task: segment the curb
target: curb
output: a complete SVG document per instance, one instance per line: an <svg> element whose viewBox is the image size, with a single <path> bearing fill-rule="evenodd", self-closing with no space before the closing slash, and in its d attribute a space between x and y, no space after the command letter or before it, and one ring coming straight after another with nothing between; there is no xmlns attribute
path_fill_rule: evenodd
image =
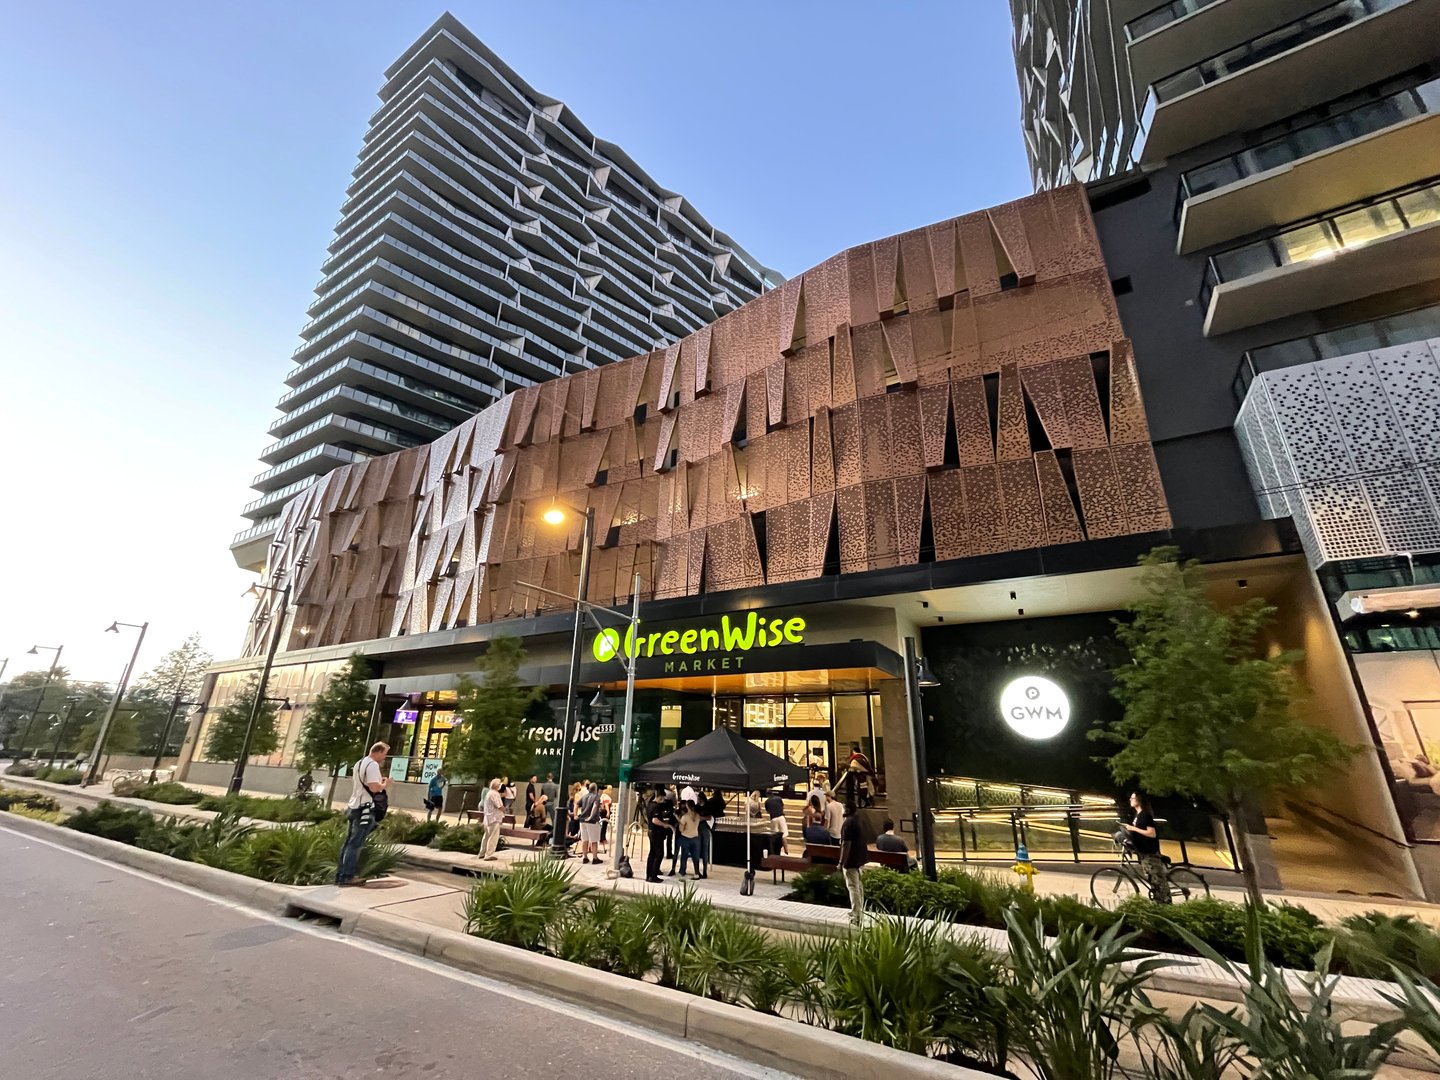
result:
<svg viewBox="0 0 1440 1080"><path fill-rule="evenodd" d="M261 881L215 868L188 862L100 837L68 829L46 822L7 813L0 817L0 824L15 832L42 839L209 893L272 914L287 915L294 909L293 894L289 887Z"/></svg>
<svg viewBox="0 0 1440 1080"><path fill-rule="evenodd" d="M994 1080L988 1075L780 1017L717 1002L550 957L376 911L342 912L306 891L263 882L18 815L0 813L0 827L125 865L272 914L287 915L303 909L341 917L340 933L367 939L461 970L524 987L670 1036L690 1039L753 1062L813 1080L852 1080L856 1077L883 1077L887 1080Z"/></svg>

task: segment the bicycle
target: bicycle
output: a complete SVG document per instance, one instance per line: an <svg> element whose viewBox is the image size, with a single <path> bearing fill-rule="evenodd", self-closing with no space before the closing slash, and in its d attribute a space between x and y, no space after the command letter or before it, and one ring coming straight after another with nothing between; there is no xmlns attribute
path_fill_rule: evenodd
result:
<svg viewBox="0 0 1440 1080"><path fill-rule="evenodd" d="M1093 902L1101 906L1114 905L1134 896L1150 894L1150 884L1141 871L1138 856L1126 837L1119 834L1113 839L1120 856L1120 866L1104 867L1096 871L1090 879L1090 890ZM1183 902L1199 896L1210 897L1210 888L1203 876L1186 866L1173 866L1169 857L1161 855L1166 868L1166 881L1171 898L1179 897Z"/></svg>

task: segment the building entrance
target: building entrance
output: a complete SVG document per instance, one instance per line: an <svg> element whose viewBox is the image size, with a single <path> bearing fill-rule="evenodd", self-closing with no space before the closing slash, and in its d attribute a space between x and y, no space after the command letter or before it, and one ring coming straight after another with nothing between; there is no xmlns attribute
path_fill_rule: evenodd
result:
<svg viewBox="0 0 1440 1080"><path fill-rule="evenodd" d="M881 778L880 789L883 793L884 755L879 694L866 692L846 693L715 697L715 725L732 728L756 745L793 763L809 768L813 781L831 787L848 761L853 747L857 747L870 759Z"/></svg>

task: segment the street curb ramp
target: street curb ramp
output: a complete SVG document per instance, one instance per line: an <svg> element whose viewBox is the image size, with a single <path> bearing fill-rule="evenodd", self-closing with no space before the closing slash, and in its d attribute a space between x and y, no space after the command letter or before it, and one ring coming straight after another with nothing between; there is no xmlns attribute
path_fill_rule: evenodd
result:
<svg viewBox="0 0 1440 1080"><path fill-rule="evenodd" d="M516 985L674 1037L689 1039L752 1062L816 1080L993 1080L993 1076L772 1015L714 1001L382 912L343 912L306 889L267 883L18 815L0 814L0 827L63 846L274 915L293 916L308 911L341 919L338 930L464 971Z"/></svg>

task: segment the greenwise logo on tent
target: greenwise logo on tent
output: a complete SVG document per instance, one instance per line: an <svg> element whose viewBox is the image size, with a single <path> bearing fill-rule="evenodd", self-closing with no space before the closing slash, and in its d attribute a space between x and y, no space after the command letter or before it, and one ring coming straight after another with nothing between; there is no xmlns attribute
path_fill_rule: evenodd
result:
<svg viewBox="0 0 1440 1080"><path fill-rule="evenodd" d="M745 653L753 649L803 644L806 624L803 618L768 618L755 612L733 620L730 615L721 616L717 625L706 626L636 635L633 628L626 630L623 640L619 629L601 630L592 640L592 655L601 663L620 659L623 647L625 657L681 657L675 663L666 665L666 671L701 671L738 669L740 664L730 662L741 658L727 656L722 661L720 654Z"/></svg>

